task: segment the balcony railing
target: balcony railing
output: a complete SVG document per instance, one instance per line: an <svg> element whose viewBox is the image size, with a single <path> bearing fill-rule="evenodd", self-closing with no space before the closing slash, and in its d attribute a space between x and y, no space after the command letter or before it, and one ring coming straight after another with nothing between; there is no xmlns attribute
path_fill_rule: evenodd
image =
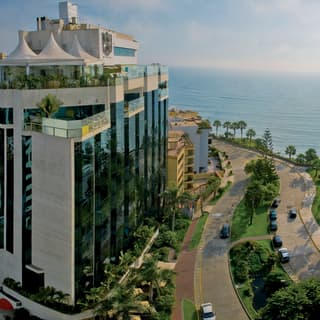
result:
<svg viewBox="0 0 320 320"><path fill-rule="evenodd" d="M36 119L27 123L25 123L24 130L34 131L43 133L49 135L67 138L79 138L84 136L98 129L103 127L110 128L110 118L108 112L105 111L81 120L69 120L69 121L51 118Z"/></svg>
<svg viewBox="0 0 320 320"><path fill-rule="evenodd" d="M125 104L125 116L127 117L131 117L136 114L144 110L144 97L140 97L140 98L130 101Z"/></svg>

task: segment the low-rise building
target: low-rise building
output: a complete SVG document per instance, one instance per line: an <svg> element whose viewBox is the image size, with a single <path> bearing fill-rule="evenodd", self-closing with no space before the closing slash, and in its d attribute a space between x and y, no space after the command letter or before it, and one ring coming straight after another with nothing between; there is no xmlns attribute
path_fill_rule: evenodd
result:
<svg viewBox="0 0 320 320"><path fill-rule="evenodd" d="M169 115L169 126L170 130L177 131L182 131L187 134L191 141L194 147L194 165L193 169L195 173L207 172L208 168L208 144L209 134L211 130L211 126L208 120L204 120L200 117L198 113L191 111L183 111L174 109L176 110L170 110Z"/></svg>
<svg viewBox="0 0 320 320"><path fill-rule="evenodd" d="M175 186L179 189L179 193L193 189L193 179L194 171L193 173L194 159L194 147L190 139L187 134L182 131L168 131L168 171L167 178L169 187Z"/></svg>

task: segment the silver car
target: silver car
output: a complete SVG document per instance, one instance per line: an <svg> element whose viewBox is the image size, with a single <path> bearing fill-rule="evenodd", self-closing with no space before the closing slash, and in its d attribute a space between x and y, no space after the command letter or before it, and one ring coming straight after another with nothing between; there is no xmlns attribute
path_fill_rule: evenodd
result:
<svg viewBox="0 0 320 320"><path fill-rule="evenodd" d="M201 319L204 320L216 320L216 315L214 311L213 310L212 303L204 303L203 305L202 303L200 307L201 311Z"/></svg>

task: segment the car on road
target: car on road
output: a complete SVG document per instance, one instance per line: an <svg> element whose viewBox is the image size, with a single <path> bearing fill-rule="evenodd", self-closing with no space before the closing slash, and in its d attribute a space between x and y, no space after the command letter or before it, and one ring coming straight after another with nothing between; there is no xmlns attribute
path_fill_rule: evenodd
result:
<svg viewBox="0 0 320 320"><path fill-rule="evenodd" d="M279 198L275 198L277 199L274 199L271 205L271 208L274 209L278 208L279 205L281 201Z"/></svg>
<svg viewBox="0 0 320 320"><path fill-rule="evenodd" d="M280 260L282 263L287 262L291 261L290 260L290 257L289 252L287 248L280 248L278 251Z"/></svg>
<svg viewBox="0 0 320 320"><path fill-rule="evenodd" d="M214 311L213 310L212 303L208 303L201 304L200 308L201 310L201 319L204 320L216 320L216 315Z"/></svg>
<svg viewBox="0 0 320 320"><path fill-rule="evenodd" d="M275 231L279 228L278 227L276 220L271 220L269 226L269 230L271 231Z"/></svg>
<svg viewBox="0 0 320 320"><path fill-rule="evenodd" d="M277 214L276 210L272 209L269 211L269 216L270 220L276 220L277 218Z"/></svg>
<svg viewBox="0 0 320 320"><path fill-rule="evenodd" d="M282 241L281 237L278 235L274 235L272 241L274 247L276 248L280 248L282 245L283 244Z"/></svg>
<svg viewBox="0 0 320 320"><path fill-rule="evenodd" d="M230 225L227 223L223 225L221 230L220 233L220 238L224 239L229 237L230 235Z"/></svg>
<svg viewBox="0 0 320 320"><path fill-rule="evenodd" d="M295 208L291 208L289 211L289 217L293 219L296 218L297 214L297 209Z"/></svg>

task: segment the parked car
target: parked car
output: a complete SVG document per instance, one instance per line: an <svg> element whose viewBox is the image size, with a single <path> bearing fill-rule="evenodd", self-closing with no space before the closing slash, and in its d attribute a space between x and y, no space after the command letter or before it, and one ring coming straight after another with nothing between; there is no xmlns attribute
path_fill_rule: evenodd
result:
<svg viewBox="0 0 320 320"><path fill-rule="evenodd" d="M200 307L201 311L201 319L204 320L216 320L216 315L214 311L213 310L212 303L204 303L203 305L202 303Z"/></svg>
<svg viewBox="0 0 320 320"><path fill-rule="evenodd" d="M295 208L291 208L289 211L289 217L294 219L295 217L296 219L297 213L297 209Z"/></svg>
<svg viewBox="0 0 320 320"><path fill-rule="evenodd" d="M281 237L278 235L274 235L272 241L274 247L276 248L280 248L282 245L283 244L282 241Z"/></svg>
<svg viewBox="0 0 320 320"><path fill-rule="evenodd" d="M271 205L272 210L273 209L278 208L279 205L281 201L279 198L275 198L277 199L274 199Z"/></svg>
<svg viewBox="0 0 320 320"><path fill-rule="evenodd" d="M230 225L226 223L227 224L224 224L220 232L220 238L228 238L230 235Z"/></svg>
<svg viewBox="0 0 320 320"><path fill-rule="evenodd" d="M280 260L282 263L285 262L289 262L290 258L289 252L287 248L280 248L278 251Z"/></svg>
<svg viewBox="0 0 320 320"><path fill-rule="evenodd" d="M269 216L270 220L276 220L277 218L277 214L276 210L272 209L269 211Z"/></svg>
<svg viewBox="0 0 320 320"><path fill-rule="evenodd" d="M270 220L269 229L271 231L275 231L279 228L278 227L276 220Z"/></svg>

